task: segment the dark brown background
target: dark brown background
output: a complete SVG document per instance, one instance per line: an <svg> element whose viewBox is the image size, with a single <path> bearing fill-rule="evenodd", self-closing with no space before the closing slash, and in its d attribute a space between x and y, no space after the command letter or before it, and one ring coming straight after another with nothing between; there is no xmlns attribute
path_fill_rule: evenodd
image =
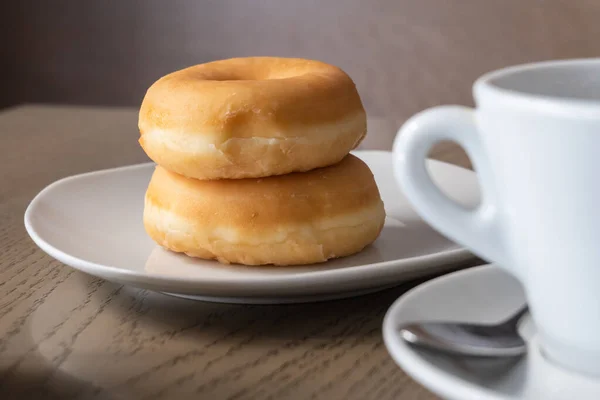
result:
<svg viewBox="0 0 600 400"><path fill-rule="evenodd" d="M108 1L29 1L23 1L4 1L0 7L2 50L0 106L26 102L41 102L138 106L147 86L163 74L192 64L234 56L265 55L294 56L319 59L339 65L354 78L370 114L402 119L425 107L442 103L470 104L470 84L477 76L486 71L511 64L555 58L600 56L600 0L242 0L186 1L182 0Z"/></svg>

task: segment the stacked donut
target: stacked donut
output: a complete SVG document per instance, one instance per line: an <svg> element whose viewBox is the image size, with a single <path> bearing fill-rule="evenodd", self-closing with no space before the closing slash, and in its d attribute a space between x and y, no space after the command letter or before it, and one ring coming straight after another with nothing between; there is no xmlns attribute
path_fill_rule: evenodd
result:
<svg viewBox="0 0 600 400"><path fill-rule="evenodd" d="M358 252L375 240L383 227L385 213L378 189L368 166L349 152L359 144L366 132L366 115L353 81L339 68L318 61L273 57L252 57L231 59L202 64L172 73L160 79L149 88L141 106L139 118L140 144L150 158L158 164L150 182L145 198L144 225L151 238L166 249L205 259L215 259L223 263L291 265L316 263Z"/></svg>

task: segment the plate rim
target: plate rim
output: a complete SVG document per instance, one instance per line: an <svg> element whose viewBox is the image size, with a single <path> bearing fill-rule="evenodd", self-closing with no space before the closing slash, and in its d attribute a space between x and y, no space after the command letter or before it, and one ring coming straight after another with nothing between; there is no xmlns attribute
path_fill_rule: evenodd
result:
<svg viewBox="0 0 600 400"><path fill-rule="evenodd" d="M503 372L497 375L497 381L491 382L485 377L481 381L481 376L474 372L475 379L470 380L439 366L437 362L424 357L424 352L402 340L397 333L396 327L402 308L412 303L411 308L419 304L419 298L430 297L432 292L443 286L457 285L461 281L478 282L483 289L496 284L499 275L512 276L509 272L494 263L487 263L468 269L454 272L432 279L413 288L393 302L386 313L382 326L382 331L385 345L391 357L404 372L421 385L437 395L450 399L505 400L546 399L564 399L566 393L575 399L597 399L600 395L600 379L564 368L548 359L543 353L535 327L535 321L530 314L529 323L534 325L534 330L528 339L528 354L514 363L508 363ZM502 391L495 383L504 383L507 377L514 382ZM526 289L516 280L520 286L526 301ZM491 297L494 302L502 301L497 297ZM547 385L549 379L553 381L553 385ZM470 369L477 369L472 364Z"/></svg>
<svg viewBox="0 0 600 400"><path fill-rule="evenodd" d="M449 281L461 279L466 275L488 274L501 269L497 266L489 263L484 264L464 270L456 271L434 278L415 287L405 293L393 302L386 312L382 325L382 336L389 355L402 370L419 384L437 395L450 399L508 400L505 396L497 395L469 382L463 380L453 375L431 365L418 355L418 350L414 350L411 346L400 339L396 327L396 318L402 307L413 298L420 296L423 291L431 290L430 286L435 286L443 282L447 285Z"/></svg>
<svg viewBox="0 0 600 400"><path fill-rule="evenodd" d="M48 193L60 186L73 181L117 172L148 168L157 165L152 162L147 162L86 172L69 176L56 180L45 187L31 200L24 214L24 223L27 232L37 246L52 257L77 270L106 279L107 276L134 285L141 280L147 285L196 287L202 284L218 285L224 288L238 288L242 282L224 278L205 277L201 280L164 274L151 274L110 265L105 265L82 259L55 247L38 234L32 220L36 207ZM278 287L282 284L305 286L333 279L339 281L345 278L344 282L365 278L373 280L389 278L415 273L417 276L420 269L426 268L425 274L431 269L440 268L477 258L467 249L458 245L458 248L412 257L338 269L307 271L290 274L245 278L243 284L245 289L270 289ZM377 150L358 150L351 153L358 155L382 155L391 156L393 152ZM440 165L446 168L453 168L463 171L474 172L458 166L438 160L428 159L431 163Z"/></svg>

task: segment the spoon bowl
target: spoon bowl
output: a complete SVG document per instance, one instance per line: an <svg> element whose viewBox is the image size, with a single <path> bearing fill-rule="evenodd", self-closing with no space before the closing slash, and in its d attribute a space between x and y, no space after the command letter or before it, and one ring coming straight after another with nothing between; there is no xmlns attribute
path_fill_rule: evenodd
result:
<svg viewBox="0 0 600 400"><path fill-rule="evenodd" d="M509 318L496 324L489 325L454 322L417 322L404 325L399 328L401 338L412 344L450 353L468 356L491 357L515 357L524 354L527 349L526 343L518 331L519 322L528 311L527 306L523 306Z"/></svg>

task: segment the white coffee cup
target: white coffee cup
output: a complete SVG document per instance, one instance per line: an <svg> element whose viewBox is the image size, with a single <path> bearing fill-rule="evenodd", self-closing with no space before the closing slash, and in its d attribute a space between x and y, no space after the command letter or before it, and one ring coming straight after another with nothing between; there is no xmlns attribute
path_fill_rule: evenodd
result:
<svg viewBox="0 0 600 400"><path fill-rule="evenodd" d="M507 68L484 75L473 84L476 109L457 106L436 107L417 114L403 125L394 143L395 175L405 194L418 213L436 229L481 257L506 269L523 283L542 350L548 359L566 368L600 377L600 58L546 62ZM444 140L454 141L465 149L478 173L482 194L481 204L472 211L454 203L435 186L427 173L425 159L434 144Z"/></svg>

